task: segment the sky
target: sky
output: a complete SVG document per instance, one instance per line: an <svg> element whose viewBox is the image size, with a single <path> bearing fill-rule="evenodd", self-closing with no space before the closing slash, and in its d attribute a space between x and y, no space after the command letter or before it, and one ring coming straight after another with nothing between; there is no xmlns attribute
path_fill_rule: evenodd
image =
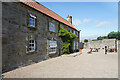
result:
<svg viewBox="0 0 120 80"><path fill-rule="evenodd" d="M67 16L70 15L72 16L72 21L74 26L80 30L81 30L81 37L80 35L81 39L81 40L88 39L95 39L100 36L105 36L110 32L119 30L118 29L118 3L116 2L39 2L43 5L49 9L53 11L62 17L67 20Z"/></svg>

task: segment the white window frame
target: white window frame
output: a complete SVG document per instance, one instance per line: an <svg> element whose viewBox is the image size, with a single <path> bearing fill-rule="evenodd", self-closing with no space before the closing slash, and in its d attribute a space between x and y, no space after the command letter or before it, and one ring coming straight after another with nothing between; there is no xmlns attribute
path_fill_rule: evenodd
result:
<svg viewBox="0 0 120 80"><path fill-rule="evenodd" d="M56 32L56 28L55 24L54 24L51 22L49 22L49 31L54 32Z"/></svg>
<svg viewBox="0 0 120 80"><path fill-rule="evenodd" d="M36 21L35 23L36 20L36 16L35 16L31 14L30 13L29 23L30 27L35 27Z"/></svg>
<svg viewBox="0 0 120 80"><path fill-rule="evenodd" d="M29 40L29 52L34 52L35 51L35 45L36 47L35 40ZM34 46L32 46L33 44ZM31 51L30 49L31 47Z"/></svg>
<svg viewBox="0 0 120 80"><path fill-rule="evenodd" d="M52 54L56 53L57 45L57 41L49 41L49 52L47 53Z"/></svg>

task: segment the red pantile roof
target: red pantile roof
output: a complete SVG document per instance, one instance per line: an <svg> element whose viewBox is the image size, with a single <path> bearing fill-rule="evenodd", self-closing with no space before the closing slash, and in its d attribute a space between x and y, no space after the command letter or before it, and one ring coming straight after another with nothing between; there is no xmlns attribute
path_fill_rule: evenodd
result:
<svg viewBox="0 0 120 80"><path fill-rule="evenodd" d="M33 1L29 2L25 0L22 0L20 1L27 5L45 14L51 17L56 20L58 20L58 21L63 23L73 28L78 31L80 31L75 27L69 22L54 12L49 9L45 7L39 3L35 1Z"/></svg>

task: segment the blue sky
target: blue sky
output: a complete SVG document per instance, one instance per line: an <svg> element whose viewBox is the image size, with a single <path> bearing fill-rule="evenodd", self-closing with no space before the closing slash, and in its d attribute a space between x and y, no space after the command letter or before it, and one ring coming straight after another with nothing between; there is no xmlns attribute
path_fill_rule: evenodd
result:
<svg viewBox="0 0 120 80"><path fill-rule="evenodd" d="M80 31L81 29L81 40L88 39L94 39L99 36L107 35L109 32L113 31L117 31L118 29L118 3L116 2L39 2L43 5L56 13L65 19L68 19L66 18L68 14L72 16L73 18L73 25L75 25Z"/></svg>

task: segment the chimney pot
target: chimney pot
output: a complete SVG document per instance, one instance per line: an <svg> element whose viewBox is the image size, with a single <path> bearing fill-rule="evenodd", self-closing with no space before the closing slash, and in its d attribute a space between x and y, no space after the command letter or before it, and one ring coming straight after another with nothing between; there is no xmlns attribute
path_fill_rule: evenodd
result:
<svg viewBox="0 0 120 80"><path fill-rule="evenodd" d="M72 25L72 16L67 15L69 16L67 16L67 21L71 23Z"/></svg>

